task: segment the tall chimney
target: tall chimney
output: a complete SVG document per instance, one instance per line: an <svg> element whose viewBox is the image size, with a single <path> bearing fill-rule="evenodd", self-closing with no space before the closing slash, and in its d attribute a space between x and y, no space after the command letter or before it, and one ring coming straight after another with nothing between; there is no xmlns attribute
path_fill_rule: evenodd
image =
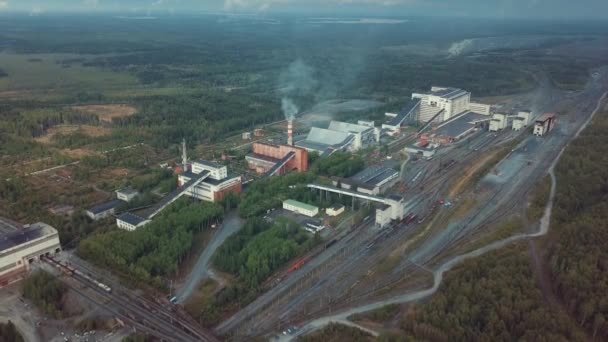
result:
<svg viewBox="0 0 608 342"><path fill-rule="evenodd" d="M288 124L287 131L288 137L287 144L291 146L293 146L294 142L293 141L293 119L288 119Z"/></svg>
<svg viewBox="0 0 608 342"><path fill-rule="evenodd" d="M185 137L182 142L182 166L184 170L184 172L188 171L188 164L187 166L188 161L186 147L186 142Z"/></svg>

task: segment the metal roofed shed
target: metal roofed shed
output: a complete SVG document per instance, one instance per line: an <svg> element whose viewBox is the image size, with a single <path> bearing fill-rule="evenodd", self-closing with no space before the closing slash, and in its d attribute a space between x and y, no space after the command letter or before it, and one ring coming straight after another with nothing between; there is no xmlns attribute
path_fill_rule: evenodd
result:
<svg viewBox="0 0 608 342"><path fill-rule="evenodd" d="M330 207L326 209L326 214L333 217L337 216L341 214L345 211L345 206L341 204L335 204Z"/></svg>
<svg viewBox="0 0 608 342"><path fill-rule="evenodd" d="M365 169L350 178L345 182L349 181L358 185L357 190L361 192L377 195L385 191L397 182L399 177L399 172L391 168L383 166L373 166Z"/></svg>
<svg viewBox="0 0 608 342"><path fill-rule="evenodd" d="M471 112L466 112L440 125L434 132L437 137L441 137L442 141L454 141L462 138L473 131L476 127L476 122L480 120L485 120L489 119L487 115L479 114Z"/></svg>
<svg viewBox="0 0 608 342"><path fill-rule="evenodd" d="M127 188L120 189L116 191L116 193L117 199L127 202L129 202L139 195L139 192L131 187L125 187Z"/></svg>
<svg viewBox="0 0 608 342"><path fill-rule="evenodd" d="M117 226L122 229L129 230L127 231L132 231L149 223L150 219L128 212L121 214L117 219Z"/></svg>
<svg viewBox="0 0 608 342"><path fill-rule="evenodd" d="M313 217L317 215L319 211L318 207L297 201L290 199L283 201L283 209L301 214L309 217Z"/></svg>
<svg viewBox="0 0 608 342"><path fill-rule="evenodd" d="M96 221L105 218L114 214L115 213L115 209L124 203L123 201L116 199L111 201L99 204L94 206L86 211L86 214L92 219Z"/></svg>

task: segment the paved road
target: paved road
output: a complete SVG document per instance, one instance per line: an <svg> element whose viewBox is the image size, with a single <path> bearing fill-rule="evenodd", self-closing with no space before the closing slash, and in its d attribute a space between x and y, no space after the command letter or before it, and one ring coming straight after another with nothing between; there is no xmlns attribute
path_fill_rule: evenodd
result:
<svg viewBox="0 0 608 342"><path fill-rule="evenodd" d="M215 252L224 242L228 237L237 232L243 227L244 223L242 219L238 217L237 211L231 211L226 217L220 228L216 231L208 245L204 249L184 284L181 288L176 291L177 303L183 303L194 293L203 279L208 276L213 276L209 269L209 265Z"/></svg>
<svg viewBox="0 0 608 342"><path fill-rule="evenodd" d="M551 180L551 186L549 200L547 204L537 232L526 234L518 234L505 239L494 242L488 245L467 253L453 257L442 264L437 270L433 272L433 286L423 290L396 296L391 298L360 306L349 309L337 314L319 318L310 322L304 326L294 336L281 336L278 340L285 341L289 341L297 337L311 332L321 328L332 322L339 323L346 323L350 315L361 313L380 308L387 305L406 303L416 301L428 297L436 292L443 279L444 273L450 270L463 261L471 258L480 256L488 252L499 249L516 241L533 238L545 235L549 231L551 215L556 191L556 178L553 170L567 146L565 143L549 167L549 173ZM604 93L598 102L596 108L589 117L580 127L572 137L572 139L576 138L584 129L599 110L602 102L607 97L608 93Z"/></svg>

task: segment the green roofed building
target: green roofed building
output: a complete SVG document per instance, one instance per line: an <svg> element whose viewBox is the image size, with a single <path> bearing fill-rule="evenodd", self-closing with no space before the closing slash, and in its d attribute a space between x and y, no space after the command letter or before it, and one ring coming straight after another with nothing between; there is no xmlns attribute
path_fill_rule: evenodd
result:
<svg viewBox="0 0 608 342"><path fill-rule="evenodd" d="M319 211L318 207L297 201L290 199L283 201L283 209L298 213L309 217L313 217L317 215Z"/></svg>

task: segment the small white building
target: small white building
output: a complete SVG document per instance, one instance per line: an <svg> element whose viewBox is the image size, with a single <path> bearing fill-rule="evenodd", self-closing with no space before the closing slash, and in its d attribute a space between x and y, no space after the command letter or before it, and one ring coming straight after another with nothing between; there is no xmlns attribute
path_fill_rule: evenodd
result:
<svg viewBox="0 0 608 342"><path fill-rule="evenodd" d="M530 112L524 111L519 111L517 115L513 120L512 125L512 129L516 131L518 131L524 128L529 124L530 120Z"/></svg>
<svg viewBox="0 0 608 342"><path fill-rule="evenodd" d="M117 199L127 202L129 202L139 195L138 191L130 187L125 187L127 188L120 189L116 191L116 195Z"/></svg>
<svg viewBox="0 0 608 342"><path fill-rule="evenodd" d="M283 209L301 214L309 217L313 217L317 215L319 211L318 207L297 201L290 199L283 201Z"/></svg>
<svg viewBox="0 0 608 342"><path fill-rule="evenodd" d="M25 276L30 269L30 265L44 256L49 256L57 254L61 251L61 247L57 230L51 226L44 223L41 222L30 225L26 225L21 229L0 235L0 288L18 280Z"/></svg>
<svg viewBox="0 0 608 342"><path fill-rule="evenodd" d="M242 139L245 140L250 140L252 136L252 133L250 132L246 132L242 133Z"/></svg>
<svg viewBox="0 0 608 342"><path fill-rule="evenodd" d="M239 193L242 191L242 181L241 176L235 175L229 175L228 171L226 166L211 162L200 160L192 163L191 170L179 175L178 178L178 185L181 187L198 178L204 177L204 180L197 185L186 192L186 195L205 201L214 202L221 200L230 192Z"/></svg>
<svg viewBox="0 0 608 342"><path fill-rule="evenodd" d="M381 203L376 208L376 223L379 227L383 227L389 224L390 224L392 215L392 209L390 205L385 204Z"/></svg>
<svg viewBox="0 0 608 342"><path fill-rule="evenodd" d="M493 114L491 121L490 119L489 131L492 132L496 132L504 129L507 125L507 116L504 114L500 114L496 113L498 114Z"/></svg>
<svg viewBox="0 0 608 342"><path fill-rule="evenodd" d="M84 213L88 216L93 220L97 221L113 215L114 215L117 207L124 203L123 201L117 199L111 201L99 204L89 209Z"/></svg>
<svg viewBox="0 0 608 342"><path fill-rule="evenodd" d="M333 217L337 216L341 214L345 211L345 206L341 204L335 204L330 207L326 209L326 214Z"/></svg>
<svg viewBox="0 0 608 342"><path fill-rule="evenodd" d="M116 219L116 223L119 229L123 229L129 231L133 231L137 229L146 225L151 222L151 220L132 213L127 212L122 214Z"/></svg>

